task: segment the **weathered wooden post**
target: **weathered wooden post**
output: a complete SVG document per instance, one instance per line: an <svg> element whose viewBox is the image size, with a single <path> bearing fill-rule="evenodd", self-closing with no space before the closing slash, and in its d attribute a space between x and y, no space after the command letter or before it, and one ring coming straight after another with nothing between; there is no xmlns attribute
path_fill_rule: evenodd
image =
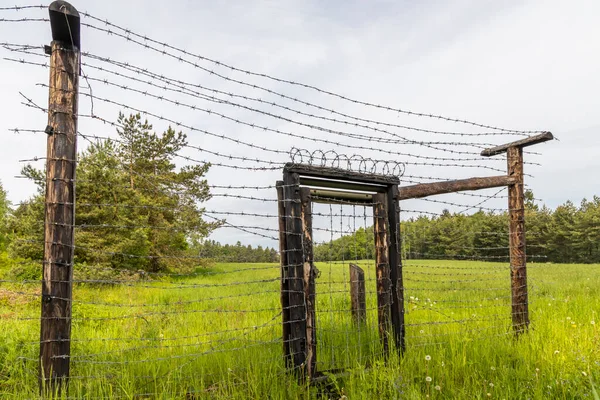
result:
<svg viewBox="0 0 600 400"><path fill-rule="evenodd" d="M391 304L392 300L389 257L389 249L390 239L388 235L389 230L388 228L387 197L385 193L378 193L373 196L374 238L375 249L377 300L379 333L385 355L389 353L389 339L391 327Z"/></svg>
<svg viewBox="0 0 600 400"><path fill-rule="evenodd" d="M313 254L312 205L310 189L303 186L300 190L302 209L302 223L304 260L303 267L303 280L306 308L306 341L307 345L306 352L306 379L311 380L316 371L317 350L316 333L316 303L315 305L316 284L315 280L317 271L314 265Z"/></svg>
<svg viewBox="0 0 600 400"><path fill-rule="evenodd" d="M351 302L351 309L353 321L357 324L360 324L366 322L366 291L364 270L357 265L351 263L349 266Z"/></svg>
<svg viewBox="0 0 600 400"><path fill-rule="evenodd" d="M65 389L69 375L72 301L72 274L74 250L76 147L78 103L78 87L80 63L80 23L78 11L66 1L55 1L49 7L50 20L53 40L50 49L50 69L47 138L44 250L42 290L40 348L40 389L43 395Z"/></svg>
<svg viewBox="0 0 600 400"><path fill-rule="evenodd" d="M553 136L549 131L542 134L482 151L481 156L492 156L507 152L507 177L511 180L508 185L509 240L512 310L512 323L514 332L517 336L526 331L529 325L528 298L526 259L525 219L524 198L524 187L523 148L529 146L551 140Z"/></svg>
<svg viewBox="0 0 600 400"><path fill-rule="evenodd" d="M523 149L520 147L508 147L507 152L508 176L514 177L516 182L508 187L509 233L509 243L511 278L512 304L512 322L514 331L518 335L526 330L529 326L528 295L526 259L525 217L524 200L523 157Z"/></svg>
<svg viewBox="0 0 600 400"><path fill-rule="evenodd" d="M306 299L304 287L304 256L302 222L302 209L299 174L285 171L283 183L285 230L285 250L286 264L284 270L287 274L285 278L288 295L288 307L289 311L287 323L289 327L288 339L284 337L284 341L288 340L289 352L287 356L291 360L292 366L299 374L301 381L307 376L307 314Z"/></svg>
<svg viewBox="0 0 600 400"><path fill-rule="evenodd" d="M397 351L401 353L405 350L404 300L404 291L402 269L400 253L401 244L399 206L397 198L399 193L398 185L389 185L386 196L388 215L389 239L389 253L388 258L390 271L391 311L391 321L393 328L395 346Z"/></svg>
<svg viewBox="0 0 600 400"><path fill-rule="evenodd" d="M287 272L286 233L285 235L286 228L285 207L283 185L283 181L277 181L276 185L278 204L279 238L280 266L281 276L280 297L282 309L282 326L283 350L286 367L291 369L292 365L290 347L290 322L289 291L289 283L287 279Z"/></svg>

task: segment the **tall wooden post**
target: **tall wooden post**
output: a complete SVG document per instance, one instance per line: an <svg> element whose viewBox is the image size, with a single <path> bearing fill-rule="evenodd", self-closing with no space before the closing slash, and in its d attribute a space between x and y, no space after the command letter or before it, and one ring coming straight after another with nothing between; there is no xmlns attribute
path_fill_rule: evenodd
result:
<svg viewBox="0 0 600 400"><path fill-rule="evenodd" d="M286 367L289 368L292 366L291 354L289 345L290 341L290 322L289 291L289 283L287 279L288 274L287 270L286 235L285 236L286 228L285 207L283 187L283 181L277 181L276 185L278 204L279 238L280 266L281 276L280 298L282 309L282 326L283 350Z"/></svg>
<svg viewBox="0 0 600 400"><path fill-rule="evenodd" d="M401 239L399 229L400 227L399 206L397 198L399 190L397 185L392 185L388 187L387 196L388 224L389 228L389 254L390 282L391 302L390 306L391 318L391 322L393 327L394 341L397 351L402 353L405 349L404 301L404 291L401 259L400 255Z"/></svg>
<svg viewBox="0 0 600 400"><path fill-rule="evenodd" d="M284 172L284 178L283 183L285 219L286 262L289 316L289 355L294 369L298 371L301 381L306 375L307 345L307 312L304 285L304 257L302 223L302 208L299 181L299 175L296 173Z"/></svg>
<svg viewBox="0 0 600 400"><path fill-rule="evenodd" d="M388 234L388 230L387 197L385 193L378 193L373 196L374 230L375 253L376 265L378 320L379 332L384 352L387 355L389 351L389 340L391 325L391 319L390 308L392 300L389 258L389 246L390 240Z"/></svg>
<svg viewBox="0 0 600 400"><path fill-rule="evenodd" d="M508 176L515 178L516 182L508 186L509 230L510 263L511 275L512 303L512 320L514 332L518 335L526 330L529 324L528 301L528 290L527 286L525 224L524 195L523 160L523 148L514 146L507 149Z"/></svg>
<svg viewBox="0 0 600 400"><path fill-rule="evenodd" d="M312 206L310 188L303 186L300 190L302 209L303 244L304 256L303 276L306 310L306 340L307 344L306 353L306 377L310 382L316 371L317 350L316 333L316 282L315 282L317 271L314 265L313 248L312 213Z"/></svg>
<svg viewBox="0 0 600 400"><path fill-rule="evenodd" d="M43 393L54 392L66 388L66 382L69 377L72 299L72 273L74 250L76 146L78 102L78 86L80 62L79 37L79 15L76 9L64 1L55 1L49 8L53 40L51 47L47 139L44 249L42 291L40 349L40 389Z"/></svg>

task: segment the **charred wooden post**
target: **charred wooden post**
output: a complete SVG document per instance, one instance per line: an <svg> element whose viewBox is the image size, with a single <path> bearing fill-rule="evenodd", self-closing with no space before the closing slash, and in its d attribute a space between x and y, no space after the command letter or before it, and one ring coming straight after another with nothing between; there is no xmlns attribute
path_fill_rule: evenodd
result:
<svg viewBox="0 0 600 400"><path fill-rule="evenodd" d="M280 265L281 277L280 293L280 298L282 309L282 324L283 350L286 367L289 368L292 366L291 354L289 345L290 341L290 318L289 295L289 283L286 278L288 274L287 269L286 236L286 225L283 186L283 181L277 181L276 185L278 205L279 239Z"/></svg>
<svg viewBox="0 0 600 400"><path fill-rule="evenodd" d="M287 340L289 344L289 356L292 361L292 368L297 371L301 380L306 376L307 344L307 317L306 300L304 288L304 257L302 223L302 208L299 181L299 174L290 172L284 172L283 189L284 194L285 226L286 262L287 274L286 279L288 292L289 322L289 336Z"/></svg>
<svg viewBox="0 0 600 400"><path fill-rule="evenodd" d="M49 8L53 41L51 45L47 137L44 249L42 291L40 342L40 388L42 395L59 392L66 388L70 370L70 351L72 300L72 278L74 253L75 189L79 69L80 62L79 35L80 22L77 10L65 1L54 1Z"/></svg>
<svg viewBox="0 0 600 400"><path fill-rule="evenodd" d="M389 354L389 339L391 327L391 306L392 300L389 257L389 249L390 239L388 233L389 229L388 224L388 209L387 194L382 193L378 193L373 196L374 230L375 253L376 265L378 319L379 333L385 355Z"/></svg>
<svg viewBox="0 0 600 400"><path fill-rule="evenodd" d="M508 174L516 179L516 183L508 186L509 230L509 237L511 280L512 300L512 317L513 329L517 335L527 330L529 324L526 258L525 221L524 196L523 161L523 150L519 147L508 147L507 152Z"/></svg>
<svg viewBox="0 0 600 400"><path fill-rule="evenodd" d="M366 323L366 291L364 270L357 265L350 263L349 267L351 302L351 309L353 321L357 324Z"/></svg>
<svg viewBox="0 0 600 400"><path fill-rule="evenodd" d="M304 296L306 300L306 341L307 345L306 352L306 378L309 382L315 374L316 370L317 351L316 332L316 296L315 298L316 288L315 280L318 272L315 267L313 258L312 217L312 206L310 188L304 187L300 189L302 209L302 221L304 260L303 267L303 274Z"/></svg>
<svg viewBox="0 0 600 400"><path fill-rule="evenodd" d="M388 215L387 215L389 231L389 250L388 259L389 263L391 304L390 302L391 321L393 329L395 347L398 352L402 353L405 349L404 303L404 291L401 259L400 255L401 241L399 229L400 227L399 205L397 200L398 194L398 185L389 186L386 198Z"/></svg>

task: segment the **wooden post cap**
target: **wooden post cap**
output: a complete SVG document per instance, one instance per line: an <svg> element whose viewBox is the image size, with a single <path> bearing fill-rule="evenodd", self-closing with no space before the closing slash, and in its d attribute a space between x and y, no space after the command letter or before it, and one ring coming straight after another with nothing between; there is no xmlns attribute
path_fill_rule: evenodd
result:
<svg viewBox="0 0 600 400"><path fill-rule="evenodd" d="M56 0L49 5L49 12L52 35L52 40L62 42L68 45L72 45L78 49L80 49L80 16L78 11L68 2L61 0Z"/></svg>

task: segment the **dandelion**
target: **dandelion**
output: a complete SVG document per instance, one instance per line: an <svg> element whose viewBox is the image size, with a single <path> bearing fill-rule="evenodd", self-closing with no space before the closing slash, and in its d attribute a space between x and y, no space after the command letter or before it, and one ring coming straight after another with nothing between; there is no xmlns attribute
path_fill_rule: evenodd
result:
<svg viewBox="0 0 600 400"><path fill-rule="evenodd" d="M487 393L487 396L490 397L493 395L491 393Z"/></svg>
<svg viewBox="0 0 600 400"><path fill-rule="evenodd" d="M571 320L571 317L567 317L566 320Z"/></svg>
<svg viewBox="0 0 600 400"><path fill-rule="evenodd" d="M555 350L554 353L556 355L560 353L560 351L559 350Z"/></svg>
<svg viewBox="0 0 600 400"><path fill-rule="evenodd" d="M573 328L576 328L577 326L574 322L572 325Z"/></svg>
<svg viewBox="0 0 600 400"><path fill-rule="evenodd" d="M426 332L424 330L420 330L420 334L424 334Z"/></svg>
<svg viewBox="0 0 600 400"><path fill-rule="evenodd" d="M495 385L491 382L490 381L489 385L492 389L494 386Z"/></svg>
<svg viewBox="0 0 600 400"><path fill-rule="evenodd" d="M437 385L433 388L436 389L434 390L441 391L441 387L438 385Z"/></svg>
<svg viewBox="0 0 600 400"><path fill-rule="evenodd" d="M536 373L537 373L541 370L538 368L535 369Z"/></svg>
<svg viewBox="0 0 600 400"><path fill-rule="evenodd" d="M595 321L593 320L589 323L591 323L591 325L595 325Z"/></svg>
<svg viewBox="0 0 600 400"><path fill-rule="evenodd" d="M431 382L432 380L432 378L428 376L427 376L425 380L427 381L425 382Z"/></svg>
<svg viewBox="0 0 600 400"><path fill-rule="evenodd" d="M441 365L443 368L445 365L445 364L442 360Z"/></svg>
<svg viewBox="0 0 600 400"><path fill-rule="evenodd" d="M493 365L491 368L492 371L495 371L496 369Z"/></svg>
<svg viewBox="0 0 600 400"><path fill-rule="evenodd" d="M430 355L426 355L425 358L426 361L430 361L431 360L431 356Z"/></svg>

